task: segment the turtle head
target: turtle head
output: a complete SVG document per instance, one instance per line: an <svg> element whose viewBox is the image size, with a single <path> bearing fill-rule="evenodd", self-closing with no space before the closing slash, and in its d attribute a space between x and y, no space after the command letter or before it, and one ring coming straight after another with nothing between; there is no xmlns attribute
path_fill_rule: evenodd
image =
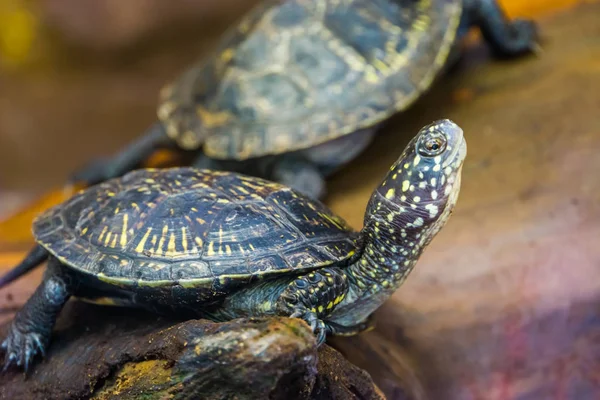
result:
<svg viewBox="0 0 600 400"><path fill-rule="evenodd" d="M365 320L404 282L426 247L448 220L458 197L462 167L466 154L466 145L461 128L449 120L439 120L425 127L411 140L399 158L392 166L386 177L372 195L366 211L364 225L361 235L364 243L361 255L347 270L352 279L354 296L349 296L347 303L342 303L327 320L349 327Z"/></svg>
<svg viewBox="0 0 600 400"><path fill-rule="evenodd" d="M424 249L447 221L457 201L460 185L462 167L467 151L462 129L450 120L439 120L421 129L417 135L410 141L397 161L393 164L384 180L372 195L365 216L363 235L366 239L366 252L384 271L394 271L395 277L391 280L396 282L403 280L409 273Z"/></svg>
<svg viewBox="0 0 600 400"><path fill-rule="evenodd" d="M460 176L463 163L467 151L462 129L450 120L445 119L434 122L422 128L419 132L408 144L402 154L392 166L384 181L377 189L377 197L382 196L390 206L405 209L407 213L422 216L429 216L425 220L434 223L446 208L454 206L460 189Z"/></svg>

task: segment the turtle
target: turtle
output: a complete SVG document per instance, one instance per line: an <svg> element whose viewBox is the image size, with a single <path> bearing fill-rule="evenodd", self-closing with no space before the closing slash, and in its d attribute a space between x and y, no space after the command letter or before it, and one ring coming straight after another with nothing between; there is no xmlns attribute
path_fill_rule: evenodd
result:
<svg viewBox="0 0 600 400"><path fill-rule="evenodd" d="M515 56L529 53L537 47L537 29L534 21L523 19L508 20L496 0L274 0L260 3L226 33L212 52L189 67L164 87L159 96L158 121L148 129L147 133L112 158L92 162L71 176L70 183L94 184L119 175L137 167L157 149L173 147L197 154L192 162L196 167L235 171L283 183L313 198L323 199L326 193L325 179L357 157L372 141L381 123L392 115L405 109L430 87L437 76L457 60L459 39L473 26L478 26L493 51L500 56Z"/></svg>
<svg viewBox="0 0 600 400"><path fill-rule="evenodd" d="M96 303L145 308L151 311L189 318L206 318L217 322L241 318L280 316L303 319L313 329L318 346L326 341L327 335L355 335L374 326L372 314L406 279L424 250L447 221L458 199L462 167L467 149L462 129L451 120L437 120L423 128L412 139L373 192L366 208L363 228L358 232L321 202L280 183L235 172L181 167L136 170L82 190L68 200L41 213L33 222L33 231L37 244L20 264L0 278L1 288L47 260L47 266L42 282L15 317L1 346L5 352L5 367L14 364L27 370L38 353L45 354L57 315L71 296Z"/></svg>

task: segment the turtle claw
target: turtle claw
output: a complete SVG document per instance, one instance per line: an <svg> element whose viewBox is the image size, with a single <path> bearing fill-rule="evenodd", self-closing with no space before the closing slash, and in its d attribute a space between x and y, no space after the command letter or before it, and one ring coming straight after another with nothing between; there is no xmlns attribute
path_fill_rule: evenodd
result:
<svg viewBox="0 0 600 400"><path fill-rule="evenodd" d="M315 312L310 311L306 312L296 311L289 316L292 318L299 318L304 320L310 327L313 332L317 338L317 347L324 343L326 339L327 327L325 323L321 320L320 320Z"/></svg>
<svg viewBox="0 0 600 400"><path fill-rule="evenodd" d="M8 336L4 341L1 346L5 353L5 357L3 369L4 373L11 365L15 365L18 367L22 367L27 372L32 363L33 359L39 354L43 356L45 355L45 346L43 342L42 337L39 333L33 332L22 333L18 328L12 325Z"/></svg>
<svg viewBox="0 0 600 400"><path fill-rule="evenodd" d="M2 373L3 372L7 371L10 366L11 365L17 361L17 357L15 353L6 353L4 364L2 369Z"/></svg>

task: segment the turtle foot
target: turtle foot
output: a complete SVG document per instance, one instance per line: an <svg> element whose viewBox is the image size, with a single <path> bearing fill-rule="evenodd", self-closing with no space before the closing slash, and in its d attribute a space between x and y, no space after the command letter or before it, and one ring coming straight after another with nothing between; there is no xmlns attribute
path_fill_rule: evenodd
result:
<svg viewBox="0 0 600 400"><path fill-rule="evenodd" d="M16 324L12 324L7 337L2 343L0 347L5 351L5 359L3 369L4 372L12 365L22 368L27 372L37 354L45 355L46 343L42 334L35 332L22 332Z"/></svg>
<svg viewBox="0 0 600 400"><path fill-rule="evenodd" d="M318 317L316 313L309 311L304 313L298 312L291 315L292 318L298 318L302 319L307 322L317 339L317 347L323 344L326 340L327 328L325 323L320 319Z"/></svg>

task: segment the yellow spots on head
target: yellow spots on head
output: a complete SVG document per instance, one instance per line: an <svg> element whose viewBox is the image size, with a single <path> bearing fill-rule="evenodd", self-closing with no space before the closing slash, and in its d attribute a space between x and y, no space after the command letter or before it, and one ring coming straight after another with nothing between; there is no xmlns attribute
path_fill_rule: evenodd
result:
<svg viewBox="0 0 600 400"><path fill-rule="evenodd" d="M439 164L436 164L433 168L432 170L436 172L440 171L440 169L441 169Z"/></svg>
<svg viewBox="0 0 600 400"><path fill-rule="evenodd" d="M408 190L410 186L410 182L408 180L404 180L402 183L402 191L404 192L408 191Z"/></svg>
<svg viewBox="0 0 600 400"><path fill-rule="evenodd" d="M119 207L116 207L114 213L115 215L119 213L120 209Z"/></svg>
<svg viewBox="0 0 600 400"><path fill-rule="evenodd" d="M420 189L422 189L426 188L427 184L425 181L423 181L419 182L419 185L418 185Z"/></svg>
<svg viewBox="0 0 600 400"><path fill-rule="evenodd" d="M432 186L436 186L437 184L437 180L434 176L433 178L431 178L430 182Z"/></svg>
<svg viewBox="0 0 600 400"><path fill-rule="evenodd" d="M438 196L438 192L435 190L434 189L431 193L431 198L434 200L436 200Z"/></svg>
<svg viewBox="0 0 600 400"><path fill-rule="evenodd" d="M322 313L324 310L324 308L321 304L319 307L318 305L318 309L317 307L319 313Z"/></svg>
<svg viewBox="0 0 600 400"><path fill-rule="evenodd" d="M421 198L418 196L414 196L413 201L417 203L421 201Z"/></svg>
<svg viewBox="0 0 600 400"><path fill-rule="evenodd" d="M388 190L385 196L388 199L392 199L394 197L395 193L395 188L394 190L393 188Z"/></svg>
<svg viewBox="0 0 600 400"><path fill-rule="evenodd" d="M416 166L420 163L421 157L418 155L416 155L413 161L413 165Z"/></svg>
<svg viewBox="0 0 600 400"><path fill-rule="evenodd" d="M403 195L400 197L401 202L402 201L406 201L407 199L407 197Z"/></svg>
<svg viewBox="0 0 600 400"><path fill-rule="evenodd" d="M81 233L85 235L87 233L88 229L88 227L84 227L81 231Z"/></svg>
<svg viewBox="0 0 600 400"><path fill-rule="evenodd" d="M448 166L444 169L444 173L447 175L450 175L452 172L452 168L449 166Z"/></svg>
<svg viewBox="0 0 600 400"><path fill-rule="evenodd" d="M436 165L437 164L439 165L441 162L441 156L438 156L434 157L434 161Z"/></svg>
<svg viewBox="0 0 600 400"><path fill-rule="evenodd" d="M388 222L393 222L394 216L394 214L390 212L390 213L387 214L387 218Z"/></svg>
<svg viewBox="0 0 600 400"><path fill-rule="evenodd" d="M397 174L393 174L392 179L396 180L395 179L397 178Z"/></svg>
<svg viewBox="0 0 600 400"><path fill-rule="evenodd" d="M408 169L410 167L410 163L405 163L403 166L404 169Z"/></svg>
<svg viewBox="0 0 600 400"><path fill-rule="evenodd" d="M146 232L138 244L135 250L138 253L142 253L144 252L145 244L152 230L152 228L148 228Z"/></svg>
<svg viewBox="0 0 600 400"><path fill-rule="evenodd" d="M430 218L433 218L438 214L439 210L439 209L436 205L432 204L427 204L425 208L429 211Z"/></svg>
<svg viewBox="0 0 600 400"><path fill-rule="evenodd" d="M127 244L128 236L127 238L128 220L128 215L126 212L124 215L123 213L123 218L122 231L120 237L120 247L125 248Z"/></svg>

